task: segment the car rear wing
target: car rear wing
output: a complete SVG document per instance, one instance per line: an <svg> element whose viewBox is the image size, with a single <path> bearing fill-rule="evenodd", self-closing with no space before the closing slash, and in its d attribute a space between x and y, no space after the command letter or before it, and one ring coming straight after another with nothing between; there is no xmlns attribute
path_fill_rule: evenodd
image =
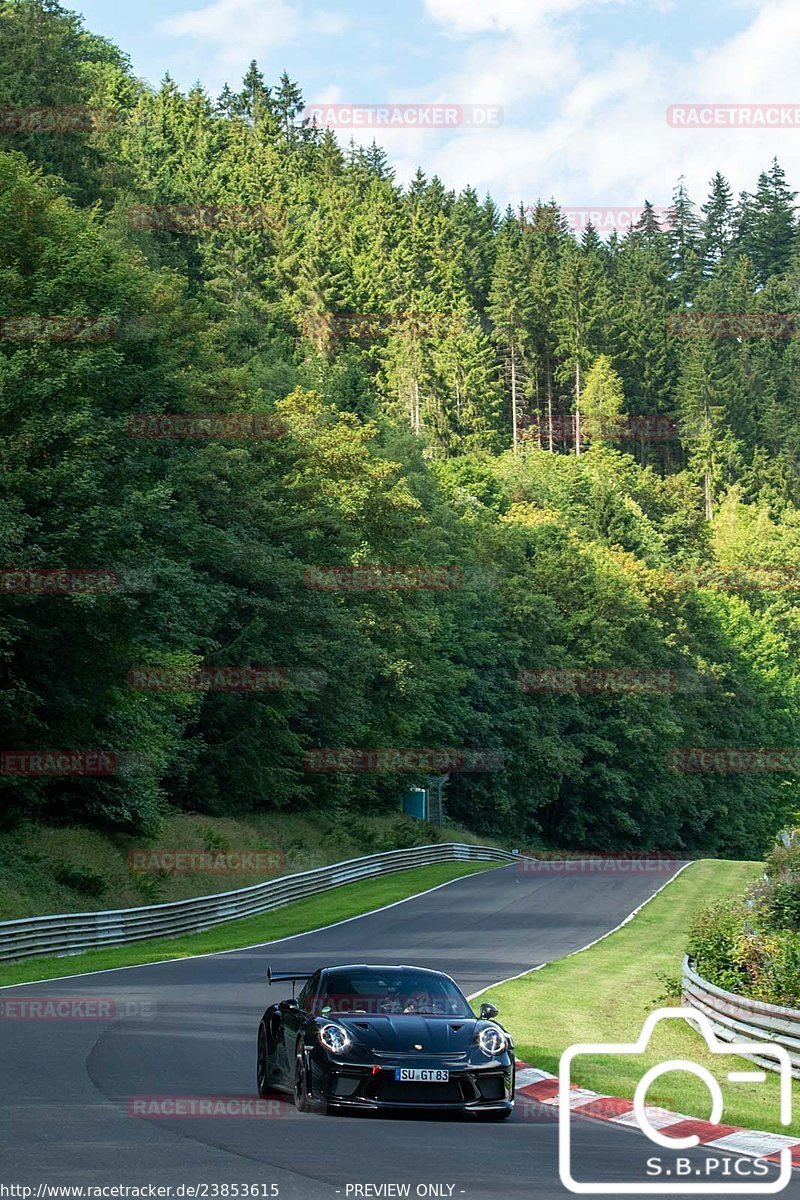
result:
<svg viewBox="0 0 800 1200"><path fill-rule="evenodd" d="M313 972L298 972L294 971L284 972L273 972L272 968L268 966L267 973L267 981L270 986L274 983L287 982L291 982L294 988L297 981L308 981L311 977Z"/></svg>

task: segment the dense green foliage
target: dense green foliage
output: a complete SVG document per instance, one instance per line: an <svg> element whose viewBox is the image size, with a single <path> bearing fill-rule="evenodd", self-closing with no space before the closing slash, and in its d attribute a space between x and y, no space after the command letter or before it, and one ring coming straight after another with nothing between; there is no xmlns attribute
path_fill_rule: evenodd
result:
<svg viewBox="0 0 800 1200"><path fill-rule="evenodd" d="M800 837L796 829L767 856L763 878L750 887L742 900L709 905L696 918L690 930L689 951L700 974L710 982L733 992L771 1003L800 1007Z"/></svg>
<svg viewBox="0 0 800 1200"><path fill-rule="evenodd" d="M720 176L699 216L679 186L669 229L660 229L651 209L624 239L574 238L551 201L526 218L421 175L401 189L379 147L341 149L332 135L306 126L299 89L285 76L270 89L254 63L239 92L182 94L168 77L156 93L136 81L124 56L51 0L0 2L0 105L84 105L116 116L93 132L0 131L0 317L103 316L114 322L114 338L0 338L0 537L7 569L110 568L125 585L107 593L0 597L1 746L19 749L106 748L133 756L119 775L99 778L4 777L3 819L66 820L152 833L168 805L219 814L290 807L344 814L396 805L409 775L306 771L303 755L315 747L454 747L501 755L504 769L453 773L446 794L449 813L475 829L563 847L699 851L753 857L796 804L796 783L784 774L677 773L666 765L670 747L798 745L800 612L792 589L748 586L746 574L766 565L800 573L798 344L794 339L687 337L669 331L667 317L687 311L786 312L796 306L800 267L793 197L775 163L737 206ZM258 694L131 690L127 673L145 664L181 668L274 664L287 672L286 687ZM131 438L127 419L140 413L273 414L286 432L273 438ZM355 591L308 587L307 567L361 565L457 567L460 587ZM675 690L539 694L518 687L519 672L546 668L673 671ZM262 206L269 219L172 220L174 228L142 228L133 206ZM680 440L648 440L632 417L679 418ZM587 403L579 448L554 436L556 419ZM719 566L746 579L734 589L703 584L702 571ZM370 336L341 318L371 314Z"/></svg>

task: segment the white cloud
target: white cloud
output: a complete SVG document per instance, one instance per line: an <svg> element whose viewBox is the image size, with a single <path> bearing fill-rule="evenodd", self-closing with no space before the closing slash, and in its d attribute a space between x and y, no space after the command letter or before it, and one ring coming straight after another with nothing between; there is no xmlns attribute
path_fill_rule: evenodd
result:
<svg viewBox="0 0 800 1200"><path fill-rule="evenodd" d="M308 34L331 36L342 33L347 25L347 18L341 14L324 10L303 14L296 2L290 3L286 0L215 0L204 7L184 11L159 22L158 31L177 37L189 37L208 44L216 51L220 65L226 67L242 67L254 57L258 57L274 47L288 45Z"/></svg>
<svg viewBox="0 0 800 1200"><path fill-rule="evenodd" d="M505 201L529 203L553 195L563 204L584 207L623 205L649 200L657 205L668 204L675 181L683 174L696 201L704 201L710 176L719 168L738 190L752 187L758 174L776 154L792 179L800 183L800 156L796 130L680 130L666 125L667 106L687 102L797 103L796 47L800 34L800 7L795 0L733 0L731 14L749 21L746 28L686 54L638 40L637 32L648 25L631 22L631 34L611 58L593 65L583 23L603 0L537 0L533 3L502 0L490 7L479 0L427 0L428 12L452 31L468 34L459 71L440 81L451 96L484 98L494 84L494 96L508 105L507 124L488 135L460 131L428 148L422 161L453 187L471 183ZM675 20L691 22L690 9L682 7ZM506 37L485 36L490 30L507 29ZM692 39L690 23L679 40Z"/></svg>
<svg viewBox="0 0 800 1200"><path fill-rule="evenodd" d="M800 8L794 0L762 0L757 14L747 29L734 36L697 61L697 73L705 89L700 99L792 103L797 98L797 45L800 38Z"/></svg>
<svg viewBox="0 0 800 1200"><path fill-rule="evenodd" d="M459 34L493 31L520 33L540 25L546 19L558 17L582 8L598 8L610 3L626 3L630 0L425 0L425 7L430 16L449 31Z"/></svg>

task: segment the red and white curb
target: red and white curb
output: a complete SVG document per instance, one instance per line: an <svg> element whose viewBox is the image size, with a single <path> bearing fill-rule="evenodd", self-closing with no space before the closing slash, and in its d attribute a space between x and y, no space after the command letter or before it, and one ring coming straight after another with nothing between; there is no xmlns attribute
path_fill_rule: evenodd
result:
<svg viewBox="0 0 800 1200"><path fill-rule="evenodd" d="M645 1112L653 1127L660 1130L670 1129L670 1135L679 1138L695 1135L704 1147L778 1162L781 1150L790 1148L793 1167L800 1168L800 1140L794 1137L718 1124L689 1117L654 1106L646 1106ZM620 1126L640 1130L631 1100L617 1098L572 1086L570 1090L569 1109L579 1115L610 1122ZM559 1103L559 1078L517 1060L516 1095L558 1109Z"/></svg>

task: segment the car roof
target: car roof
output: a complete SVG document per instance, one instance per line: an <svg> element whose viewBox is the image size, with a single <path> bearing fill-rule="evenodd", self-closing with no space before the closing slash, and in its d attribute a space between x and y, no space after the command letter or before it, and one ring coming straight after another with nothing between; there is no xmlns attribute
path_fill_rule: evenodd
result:
<svg viewBox="0 0 800 1200"><path fill-rule="evenodd" d="M338 964L320 968L324 972L347 972L354 971L378 973L388 971L413 972L417 974L429 974L435 976L443 976L444 972L433 969L404 964L361 964Z"/></svg>

